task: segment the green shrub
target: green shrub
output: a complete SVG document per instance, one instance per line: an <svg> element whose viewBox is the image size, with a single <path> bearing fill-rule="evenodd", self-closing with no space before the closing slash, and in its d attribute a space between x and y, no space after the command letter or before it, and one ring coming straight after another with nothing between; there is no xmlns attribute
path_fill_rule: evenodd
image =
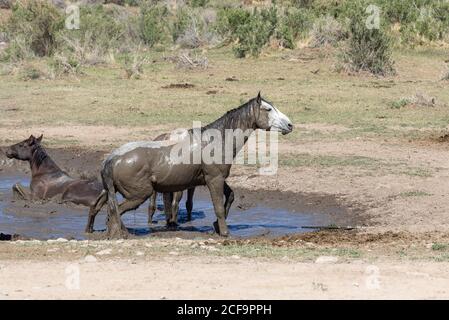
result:
<svg viewBox="0 0 449 320"><path fill-rule="evenodd" d="M312 25L313 18L309 10L292 8L288 8L285 13L285 15L283 19L283 23L290 29L293 37L295 39L299 37L304 37L310 29Z"/></svg>
<svg viewBox="0 0 449 320"><path fill-rule="evenodd" d="M272 7L269 9L262 9L260 12L255 9L245 24L239 25L235 33L238 42L233 49L235 56L241 58L246 56L249 54L256 57L259 55L262 49L268 42L270 38L274 33L278 22L277 11L276 7Z"/></svg>
<svg viewBox="0 0 449 320"><path fill-rule="evenodd" d="M159 44L165 41L167 36L168 29L166 20L168 16L169 12L167 6L153 5L145 5L141 6L140 21L140 36L144 43L151 47L157 44Z"/></svg>
<svg viewBox="0 0 449 320"><path fill-rule="evenodd" d="M226 39L233 40L237 39L237 30L242 26L248 24L251 18L251 13L245 9L239 8L225 8L218 11L218 16L216 24L216 29L218 33Z"/></svg>
<svg viewBox="0 0 449 320"><path fill-rule="evenodd" d="M22 2L16 2L13 7L11 16L4 26L5 33L12 45L7 49L5 54L9 60L19 60L27 57L31 53L37 56L50 56L54 51L56 47L56 34L63 26L63 17L56 7L46 1L32 0Z"/></svg>
<svg viewBox="0 0 449 320"><path fill-rule="evenodd" d="M295 47L294 36L294 32L290 26L286 23L284 19L279 23L279 24L277 28L276 29L276 37L279 41L280 46L284 48L292 49Z"/></svg>
<svg viewBox="0 0 449 320"><path fill-rule="evenodd" d="M205 7L209 2L209 0L189 0L188 3L191 6L195 8L196 7Z"/></svg>
<svg viewBox="0 0 449 320"><path fill-rule="evenodd" d="M171 28L171 33L173 41L176 41L181 36L182 36L191 23L191 17L188 11L188 9L182 7L177 10L175 14L174 21Z"/></svg>
<svg viewBox="0 0 449 320"><path fill-rule="evenodd" d="M109 53L124 50L132 44L139 41L137 33L137 23L130 18L124 8L118 7L105 7L101 5L83 6L80 9L80 22L79 29L70 30L66 29L61 30L58 35L58 52L60 56L64 56L70 61L75 60L88 65L104 62L106 57Z"/></svg>
<svg viewBox="0 0 449 320"><path fill-rule="evenodd" d="M358 9L354 10L352 18L350 22L350 37L348 45L343 54L343 61L346 68L350 71L358 72L361 71L366 71L376 75L381 75L383 76L394 73L392 54L392 42L390 37L387 33L383 25L378 29L374 28L369 30L366 25L366 18L364 8L364 2L360 0Z"/></svg>

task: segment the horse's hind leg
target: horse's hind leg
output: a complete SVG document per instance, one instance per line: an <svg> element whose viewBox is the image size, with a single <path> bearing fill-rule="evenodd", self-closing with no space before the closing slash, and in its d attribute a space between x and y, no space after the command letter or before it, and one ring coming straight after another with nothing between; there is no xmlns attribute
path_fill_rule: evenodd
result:
<svg viewBox="0 0 449 320"><path fill-rule="evenodd" d="M163 193L164 210L166 219L166 225L168 229L172 228L171 222L173 221L172 216L172 207L173 193L169 193L171 192L167 193Z"/></svg>
<svg viewBox="0 0 449 320"><path fill-rule="evenodd" d="M108 206L107 227L106 235L109 239L114 238L125 238L128 236L128 232L120 217L119 209L114 182L112 176L112 167L111 163L106 163L101 173L104 187L107 191Z"/></svg>
<svg viewBox="0 0 449 320"><path fill-rule="evenodd" d="M192 219L193 202L194 192L195 192L195 188L189 188L187 191L187 198L186 203L187 217L187 221L191 221Z"/></svg>
<svg viewBox="0 0 449 320"><path fill-rule="evenodd" d="M231 206L234 201L234 192L229 186L225 180L224 185L225 205L224 203L225 211L225 218L227 219L229 212Z"/></svg>
<svg viewBox="0 0 449 320"><path fill-rule="evenodd" d="M107 194L106 190L103 190L98 197L95 204L94 205L90 207L89 211L88 222L85 231L87 233L91 233L95 230L93 229L96 216L101 209L107 201Z"/></svg>
<svg viewBox="0 0 449 320"><path fill-rule="evenodd" d="M141 197L143 198L139 198L130 200L126 199L121 203L120 204L118 209L120 216L127 212L131 210L137 209L140 205L146 201L148 197Z"/></svg>
<svg viewBox="0 0 449 320"><path fill-rule="evenodd" d="M155 192L154 191L152 195L150 198L148 210L148 224L152 224L153 220L153 216L156 210L156 205L157 193Z"/></svg>
<svg viewBox="0 0 449 320"><path fill-rule="evenodd" d="M171 212L170 219L167 225L169 229L176 229L177 225L178 226L177 222L178 218L177 219L178 215L179 203L182 197L183 193L182 191L180 192L174 192L173 194L171 206Z"/></svg>
<svg viewBox="0 0 449 320"><path fill-rule="evenodd" d="M16 183L12 188L13 193L13 197L16 199L25 200L31 200L31 193L26 189L28 188L23 187L20 183Z"/></svg>

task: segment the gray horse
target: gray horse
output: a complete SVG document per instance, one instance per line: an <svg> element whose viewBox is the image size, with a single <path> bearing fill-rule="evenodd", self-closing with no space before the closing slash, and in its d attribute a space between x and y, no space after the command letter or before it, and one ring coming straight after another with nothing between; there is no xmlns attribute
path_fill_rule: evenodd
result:
<svg viewBox="0 0 449 320"><path fill-rule="evenodd" d="M217 220L214 224L215 231L224 237L229 234L226 222L226 213L223 198L225 186L225 180L229 175L232 164L226 161L226 151L218 161L205 160L204 151L209 150L210 144L204 143L221 139L221 146L226 146L227 130L245 132L252 131L256 129L278 131L286 135L294 129L290 119L282 113L270 103L262 98L259 93L257 97L239 107L228 112L220 118L202 128L200 141L192 129L187 132L185 139L186 143L171 144L163 141L131 142L120 147L110 154L104 162L101 173L104 189L98 199L93 212L99 210L108 201L107 237L111 238L127 237L128 233L120 217L124 213L137 208L156 192L168 193L173 192L178 192L201 185L206 185L210 192ZM241 150L249 137L245 134L244 139L236 139L236 144L232 146L232 159ZM118 205L116 194L117 191L126 199ZM173 160L178 156L180 149L183 161ZM197 154L203 155L199 161L194 161Z"/></svg>
<svg viewBox="0 0 449 320"><path fill-rule="evenodd" d="M166 217L167 228L173 230L177 228L177 215L179 207L179 203L183 195L183 191L170 193L163 193L164 210ZM231 206L234 200L234 192L225 181L224 190L226 219L227 217ZM187 213L187 221L191 221L192 218L193 202L195 187L187 189L187 199L185 204ZM153 216L156 210L156 206L157 192L154 192L150 198L150 202L148 210L148 223L151 224L153 220ZM166 133L158 136L153 141L160 141L173 139L177 140L179 138L171 136L173 134Z"/></svg>

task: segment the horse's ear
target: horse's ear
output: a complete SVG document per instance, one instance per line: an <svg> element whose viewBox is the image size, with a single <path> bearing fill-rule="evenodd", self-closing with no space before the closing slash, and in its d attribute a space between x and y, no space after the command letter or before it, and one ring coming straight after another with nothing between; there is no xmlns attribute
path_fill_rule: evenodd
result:
<svg viewBox="0 0 449 320"><path fill-rule="evenodd" d="M35 142L36 138L32 135L30 135L30 137L26 140L29 146L30 145L31 145Z"/></svg>
<svg viewBox="0 0 449 320"><path fill-rule="evenodd" d="M42 133L41 136L37 138L36 137L36 142L39 143L42 141L43 135Z"/></svg>
<svg viewBox="0 0 449 320"><path fill-rule="evenodd" d="M28 139L27 141L29 146L31 146L37 142L35 141L37 141L35 136L31 135Z"/></svg>
<svg viewBox="0 0 449 320"><path fill-rule="evenodd" d="M262 101L261 95L259 90L257 97L256 98L256 102L260 105Z"/></svg>

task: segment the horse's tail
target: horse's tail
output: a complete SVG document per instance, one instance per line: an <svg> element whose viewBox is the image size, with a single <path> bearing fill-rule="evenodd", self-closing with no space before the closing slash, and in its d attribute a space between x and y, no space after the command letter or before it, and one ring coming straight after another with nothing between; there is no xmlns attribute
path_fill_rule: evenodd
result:
<svg viewBox="0 0 449 320"><path fill-rule="evenodd" d="M103 168L101 171L101 175L104 189L97 200L97 205L102 203L101 199L108 201L108 204L113 213L118 214L118 202L116 197L116 193L115 186L113 179L113 159L107 159L104 163Z"/></svg>

